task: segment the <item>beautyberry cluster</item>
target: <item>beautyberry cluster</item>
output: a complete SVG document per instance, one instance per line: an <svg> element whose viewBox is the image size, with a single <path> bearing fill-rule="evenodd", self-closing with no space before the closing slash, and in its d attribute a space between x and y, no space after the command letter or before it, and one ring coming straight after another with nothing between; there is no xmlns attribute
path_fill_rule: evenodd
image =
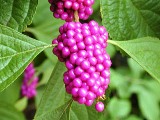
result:
<svg viewBox="0 0 160 120"><path fill-rule="evenodd" d="M35 76L35 71L33 63L30 63L26 69L25 69L24 73L24 77L23 82L21 87L22 95L28 98L31 98L35 96L36 94L36 87L38 83L38 78L39 77Z"/></svg>
<svg viewBox="0 0 160 120"><path fill-rule="evenodd" d="M52 41L52 44L57 44L57 46L53 48L53 53L57 56L60 61L65 63L67 70L64 74L64 80L65 86L67 93L72 94L73 99L79 103L81 104L85 104L87 106L91 106L96 98L98 102L97 102L95 107L97 111L101 112L104 108L104 104L98 101L105 99L105 91L108 87L108 85L110 81L110 73L109 69L111 65L110 57L109 56L106 52L108 34L104 26L99 26L97 22L93 21L91 21L88 23L81 24L80 22L67 22L62 26L59 29L60 34L57 38Z"/></svg>
<svg viewBox="0 0 160 120"><path fill-rule="evenodd" d="M74 12L77 11L78 13L79 18L84 20L88 19L88 18L93 12L92 5L94 4L94 0L49 0L49 2L51 5L50 10L52 11L55 18L61 18L61 19L66 21L69 22L73 20L74 20Z"/></svg>

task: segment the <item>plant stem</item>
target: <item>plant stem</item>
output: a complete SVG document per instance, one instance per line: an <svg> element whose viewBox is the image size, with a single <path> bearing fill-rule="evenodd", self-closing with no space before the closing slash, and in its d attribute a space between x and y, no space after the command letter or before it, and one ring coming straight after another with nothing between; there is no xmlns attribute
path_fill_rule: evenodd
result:
<svg viewBox="0 0 160 120"><path fill-rule="evenodd" d="M75 22L79 22L79 20L78 11L75 11L74 14Z"/></svg>

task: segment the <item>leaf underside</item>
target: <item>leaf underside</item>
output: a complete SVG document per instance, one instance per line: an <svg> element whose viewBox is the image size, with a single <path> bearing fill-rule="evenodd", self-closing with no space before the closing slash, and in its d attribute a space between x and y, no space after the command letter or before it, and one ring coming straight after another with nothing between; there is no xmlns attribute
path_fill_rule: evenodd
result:
<svg viewBox="0 0 160 120"><path fill-rule="evenodd" d="M142 66L144 70L145 70L153 77L160 82L160 50L160 40L156 38L146 37L142 38L128 41L108 41L111 43L117 46L127 53L127 54Z"/></svg>

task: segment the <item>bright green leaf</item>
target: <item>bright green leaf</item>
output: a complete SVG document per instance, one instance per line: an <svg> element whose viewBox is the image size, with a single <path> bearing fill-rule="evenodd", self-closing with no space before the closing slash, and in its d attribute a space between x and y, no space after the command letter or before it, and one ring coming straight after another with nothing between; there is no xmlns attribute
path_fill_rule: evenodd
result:
<svg viewBox="0 0 160 120"><path fill-rule="evenodd" d="M147 71L147 72L157 80L160 82L160 73L159 75L160 69L160 40L156 38L146 37L145 38L141 38L133 40L127 41L111 41L110 39L109 43L110 43L117 46L127 53L131 58L141 65L143 69Z"/></svg>
<svg viewBox="0 0 160 120"><path fill-rule="evenodd" d="M27 27L27 25L31 24L33 17L34 13L35 13L38 2L37 0L15 0L17 1L13 0L0 0L0 24L2 24L10 27L21 32Z"/></svg>
<svg viewBox="0 0 160 120"><path fill-rule="evenodd" d="M11 83L21 75L23 71L32 60L41 52L45 49L49 47L52 47L52 45L49 45L45 43L37 41L26 36L8 27L1 25L0 26L0 91L1 91L11 84Z"/></svg>
<svg viewBox="0 0 160 120"><path fill-rule="evenodd" d="M160 38L160 8L160 1L158 0L149 0L151 1L145 0L101 0L101 6L102 20L103 24L107 29L109 31L110 35L111 38L117 40L128 40L143 37L151 36L158 37Z"/></svg>
<svg viewBox="0 0 160 120"><path fill-rule="evenodd" d="M22 112L20 112L16 109L14 107L12 104L7 104L4 102L0 102L0 120L25 120L25 118Z"/></svg>
<svg viewBox="0 0 160 120"><path fill-rule="evenodd" d="M41 115L43 115L42 118L46 118L44 117L47 116L51 118L53 117L51 116L54 116L54 112L53 114L49 114L47 113L52 113L52 111L53 111L65 103L65 87L63 81L63 74L66 69L63 63L59 62L57 62L57 63L50 78L46 87L46 89L44 93L40 102L40 106L39 104L37 112L34 118L39 120L38 118L40 117L41 119ZM49 120L49 119L45 119L48 120ZM52 120L54 119L51 119Z"/></svg>
<svg viewBox="0 0 160 120"><path fill-rule="evenodd" d="M22 98L16 102L15 107L17 110L22 111L27 107L28 102L28 98L26 97L24 97Z"/></svg>

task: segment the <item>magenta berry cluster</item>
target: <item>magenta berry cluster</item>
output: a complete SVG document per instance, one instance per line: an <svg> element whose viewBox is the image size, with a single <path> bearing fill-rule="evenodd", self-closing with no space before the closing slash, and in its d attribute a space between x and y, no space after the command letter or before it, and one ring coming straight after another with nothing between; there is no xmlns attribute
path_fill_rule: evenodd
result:
<svg viewBox="0 0 160 120"><path fill-rule="evenodd" d="M74 100L81 104L85 104L87 106L91 106L96 98L99 101L100 100L105 96L105 91L108 87L108 85L110 82L110 71L109 69L111 65L111 61L109 56L106 51L108 37L108 33L105 28L105 27L97 25L99 24L93 20L88 23L81 24L80 22L67 22L62 26L59 29L60 34L57 38L52 41L52 44L58 44L54 47L53 52L58 58L61 62L65 62L65 67L66 65L67 70L64 74L64 82L67 93L71 94ZM99 112L103 111L104 107L103 103L102 102L97 102L95 107L98 112Z"/></svg>
<svg viewBox="0 0 160 120"><path fill-rule="evenodd" d="M50 10L52 11L55 18L60 18L65 21L70 22L74 20L74 12L77 11L78 13L79 18L83 20L85 20L89 18L89 17L93 12L92 5L94 4L94 0L49 0L49 2L51 5Z"/></svg>
<svg viewBox="0 0 160 120"><path fill-rule="evenodd" d="M23 82L21 88L22 95L28 98L31 98L35 96L36 94L36 87L38 83L38 78L39 77L35 76L35 71L33 63L30 63L26 69L25 69L24 73L24 77Z"/></svg>

